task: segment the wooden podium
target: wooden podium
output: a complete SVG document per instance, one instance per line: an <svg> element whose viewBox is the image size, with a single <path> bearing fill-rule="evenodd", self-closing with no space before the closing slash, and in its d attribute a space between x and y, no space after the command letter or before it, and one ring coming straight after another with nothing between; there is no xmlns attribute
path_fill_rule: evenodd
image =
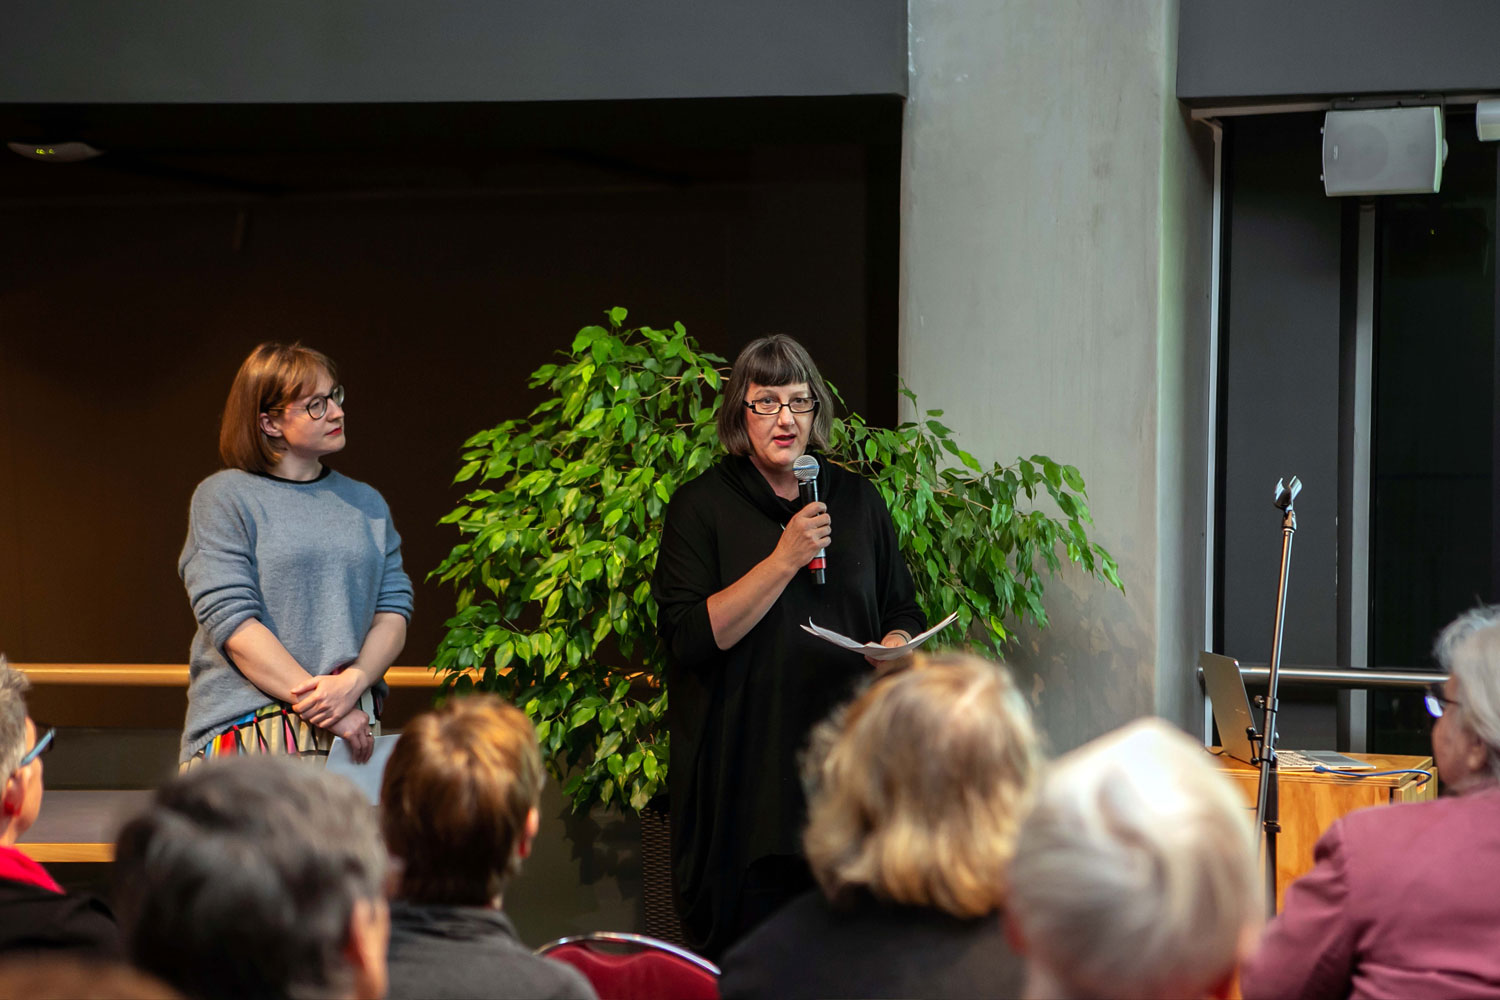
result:
<svg viewBox="0 0 1500 1000"><path fill-rule="evenodd" d="M1436 799L1437 777L1424 782L1421 775L1407 774L1362 778L1346 778L1336 774L1305 771L1280 771L1279 777L1281 831L1277 840L1276 893L1279 913L1287 886L1313 867L1313 850L1318 839L1334 820L1352 811L1370 806ZM1225 756L1215 756L1215 763L1243 793L1253 816L1258 792L1259 769ZM1405 756L1351 753L1346 755L1375 765L1376 772L1403 769L1434 771L1431 756Z"/></svg>

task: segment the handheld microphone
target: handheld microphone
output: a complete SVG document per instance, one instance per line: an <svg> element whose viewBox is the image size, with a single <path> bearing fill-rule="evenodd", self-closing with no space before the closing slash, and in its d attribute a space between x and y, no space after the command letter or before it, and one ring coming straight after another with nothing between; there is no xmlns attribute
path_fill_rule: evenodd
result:
<svg viewBox="0 0 1500 1000"><path fill-rule="evenodd" d="M792 471L799 484L799 499L803 506L819 501L817 481L821 466L815 457L803 454L794 461ZM821 548L808 566L815 584L821 585L825 584L826 551Z"/></svg>

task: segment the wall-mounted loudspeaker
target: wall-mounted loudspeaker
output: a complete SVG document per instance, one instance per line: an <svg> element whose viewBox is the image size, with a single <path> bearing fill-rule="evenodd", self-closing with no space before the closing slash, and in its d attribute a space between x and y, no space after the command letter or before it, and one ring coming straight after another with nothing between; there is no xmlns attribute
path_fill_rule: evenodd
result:
<svg viewBox="0 0 1500 1000"><path fill-rule="evenodd" d="M1447 154L1442 108L1433 106L1326 112L1324 125L1322 162L1325 193L1330 196L1435 193L1440 189L1442 168Z"/></svg>
<svg viewBox="0 0 1500 1000"><path fill-rule="evenodd" d="M1500 99L1491 98L1477 100L1475 107L1476 131L1480 141L1495 141L1500 140Z"/></svg>

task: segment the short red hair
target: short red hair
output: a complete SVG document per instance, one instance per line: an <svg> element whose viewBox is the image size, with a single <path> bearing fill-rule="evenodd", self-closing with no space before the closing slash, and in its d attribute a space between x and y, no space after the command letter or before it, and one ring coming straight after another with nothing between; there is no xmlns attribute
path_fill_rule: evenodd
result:
<svg viewBox="0 0 1500 1000"><path fill-rule="evenodd" d="M389 852L403 863L399 896L418 903L485 905L499 895L507 878L518 870L529 812L537 806L545 775L534 727L523 712L490 693L451 698L439 709L419 716L406 725L386 767L381 788L381 826Z"/></svg>
<svg viewBox="0 0 1500 1000"><path fill-rule="evenodd" d="M261 414L290 404L313 388L321 371L337 382L337 370L332 360L321 352L301 345L266 342L256 347L241 365L233 381L222 416L219 440L220 458L227 467L262 473L270 472L281 459L281 446L261 430L259 420Z"/></svg>

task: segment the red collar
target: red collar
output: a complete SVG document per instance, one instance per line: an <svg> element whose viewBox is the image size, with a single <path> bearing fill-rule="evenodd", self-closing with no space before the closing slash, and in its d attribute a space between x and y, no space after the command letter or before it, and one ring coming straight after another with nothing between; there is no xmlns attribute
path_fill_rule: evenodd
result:
<svg viewBox="0 0 1500 1000"><path fill-rule="evenodd" d="M42 865L28 857L19 848L0 846L0 879L23 883L59 893L64 892Z"/></svg>

